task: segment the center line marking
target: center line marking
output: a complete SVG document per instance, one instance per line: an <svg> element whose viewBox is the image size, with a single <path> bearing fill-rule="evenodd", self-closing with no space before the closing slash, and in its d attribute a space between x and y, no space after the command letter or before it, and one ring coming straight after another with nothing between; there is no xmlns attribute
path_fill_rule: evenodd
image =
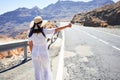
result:
<svg viewBox="0 0 120 80"><path fill-rule="evenodd" d="M103 40L98 38L98 40L108 45L111 45L109 43Z"/></svg>
<svg viewBox="0 0 120 80"><path fill-rule="evenodd" d="M120 37L119 35L113 34L108 32L97 30L94 31L105 33L111 35L118 37Z"/></svg>
<svg viewBox="0 0 120 80"><path fill-rule="evenodd" d="M114 48L120 51L120 48L119 48L115 46L111 46Z"/></svg>
<svg viewBox="0 0 120 80"><path fill-rule="evenodd" d="M101 42L112 47L113 48L120 51L120 48L117 47L113 45L109 44L109 42L107 42L101 39L96 37L97 36L94 36L87 32L82 30L75 29L75 30L81 31L93 38L96 39Z"/></svg>

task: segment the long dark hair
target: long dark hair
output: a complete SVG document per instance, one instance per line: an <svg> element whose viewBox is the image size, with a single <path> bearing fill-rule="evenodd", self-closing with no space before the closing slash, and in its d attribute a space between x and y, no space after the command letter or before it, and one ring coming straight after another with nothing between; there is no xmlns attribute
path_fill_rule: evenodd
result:
<svg viewBox="0 0 120 80"><path fill-rule="evenodd" d="M46 37L43 31L43 27L41 27L38 25L42 23L42 21L38 23L34 23L33 27L31 28L29 33L28 37L31 37L33 33L42 33L44 37ZM36 25L38 29L35 29Z"/></svg>

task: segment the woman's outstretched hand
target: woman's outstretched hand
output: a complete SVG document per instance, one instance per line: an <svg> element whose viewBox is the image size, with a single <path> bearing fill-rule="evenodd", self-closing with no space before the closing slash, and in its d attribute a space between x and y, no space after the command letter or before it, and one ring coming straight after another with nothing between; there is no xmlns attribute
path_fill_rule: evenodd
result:
<svg viewBox="0 0 120 80"><path fill-rule="evenodd" d="M67 25L65 26L71 28L72 26L72 24L70 23Z"/></svg>
<svg viewBox="0 0 120 80"><path fill-rule="evenodd" d="M59 27L55 29L55 33L66 28L71 28L72 26L72 24L70 22L68 25L61 27Z"/></svg>

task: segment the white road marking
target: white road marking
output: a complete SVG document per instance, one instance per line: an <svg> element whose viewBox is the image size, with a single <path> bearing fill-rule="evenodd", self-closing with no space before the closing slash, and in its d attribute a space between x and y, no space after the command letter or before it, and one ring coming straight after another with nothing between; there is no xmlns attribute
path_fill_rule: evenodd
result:
<svg viewBox="0 0 120 80"><path fill-rule="evenodd" d="M109 43L99 38L97 38L97 37L92 35L85 31L82 31L93 38L98 40L104 43L105 44L109 45Z"/></svg>
<svg viewBox="0 0 120 80"><path fill-rule="evenodd" d="M97 39L105 44L109 45L109 43L101 39L97 38Z"/></svg>
<svg viewBox="0 0 120 80"><path fill-rule="evenodd" d="M83 32L90 36L94 38L94 39L98 39L98 38L86 32Z"/></svg>
<svg viewBox="0 0 120 80"><path fill-rule="evenodd" d="M98 40L103 43L110 46L115 49L120 51L120 48L119 48L115 46L110 44L110 43L103 40L93 35L92 35L89 33L85 31L73 28L76 30L82 31L83 32L93 38ZM117 37L118 37L118 36L117 35ZM119 35L119 37L120 37L120 36Z"/></svg>
<svg viewBox="0 0 120 80"><path fill-rule="evenodd" d="M59 55L59 62L57 71L56 80L63 80L63 73L64 61L64 46L65 40L64 31L62 31L62 41L63 39L61 49Z"/></svg>
<svg viewBox="0 0 120 80"><path fill-rule="evenodd" d="M115 46L111 46L114 48L120 51L120 48L119 48Z"/></svg>
<svg viewBox="0 0 120 80"><path fill-rule="evenodd" d="M118 37L120 37L119 35L113 34L108 32L97 30L94 31L105 33L111 35Z"/></svg>

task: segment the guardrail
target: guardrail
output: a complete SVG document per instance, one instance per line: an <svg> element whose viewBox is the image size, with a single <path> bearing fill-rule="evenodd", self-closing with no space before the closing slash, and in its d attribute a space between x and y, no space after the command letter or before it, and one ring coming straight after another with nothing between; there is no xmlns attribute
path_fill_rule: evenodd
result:
<svg viewBox="0 0 120 80"><path fill-rule="evenodd" d="M28 60L27 59L27 52L28 40L22 40L18 41L11 42L0 44L0 52L6 51L18 48L23 47L24 49L24 61Z"/></svg>

